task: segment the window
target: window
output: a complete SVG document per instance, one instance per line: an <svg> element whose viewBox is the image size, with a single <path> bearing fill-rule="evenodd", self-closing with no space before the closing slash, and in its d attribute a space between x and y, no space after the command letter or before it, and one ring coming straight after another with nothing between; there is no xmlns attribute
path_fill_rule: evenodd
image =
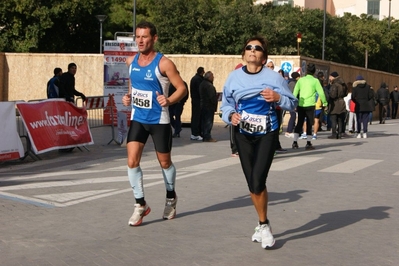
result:
<svg viewBox="0 0 399 266"><path fill-rule="evenodd" d="M276 6L284 5L289 4L287 5L293 6L294 2L293 4L294 0L273 0L273 5Z"/></svg>
<svg viewBox="0 0 399 266"><path fill-rule="evenodd" d="M374 18L379 19L380 11L380 0L368 0L367 13L368 15L372 15L373 17Z"/></svg>

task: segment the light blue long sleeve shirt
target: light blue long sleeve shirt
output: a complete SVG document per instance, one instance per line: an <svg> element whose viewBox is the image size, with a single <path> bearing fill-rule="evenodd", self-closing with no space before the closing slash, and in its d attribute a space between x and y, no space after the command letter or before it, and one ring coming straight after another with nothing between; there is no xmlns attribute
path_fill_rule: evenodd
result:
<svg viewBox="0 0 399 266"><path fill-rule="evenodd" d="M241 101L250 99L259 96L261 91L262 91L266 88L270 88L280 94L280 99L278 103L272 103L273 111L277 105L282 109L292 111L295 109L298 103L298 99L294 97L285 80L280 74L264 67L260 72L254 74L245 72L246 66L244 66L231 72L228 77L223 88L223 92L221 109L222 113L222 120L228 124L231 124L228 118L232 112L238 112L238 106Z"/></svg>

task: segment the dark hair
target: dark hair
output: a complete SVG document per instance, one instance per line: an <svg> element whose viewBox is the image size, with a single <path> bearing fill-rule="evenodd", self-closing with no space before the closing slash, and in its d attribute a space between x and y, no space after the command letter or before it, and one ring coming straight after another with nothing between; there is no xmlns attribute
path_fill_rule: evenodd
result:
<svg viewBox="0 0 399 266"><path fill-rule="evenodd" d="M255 40L260 42L263 49L264 50L263 53L265 61L264 65L265 64L266 64L268 56L267 47L267 43L266 39L261 36L255 36L246 40L242 49L242 54L240 55L244 56L246 50L245 49L248 43Z"/></svg>
<svg viewBox="0 0 399 266"><path fill-rule="evenodd" d="M199 67L197 70L197 74L202 75L203 75L205 71L204 72L204 67Z"/></svg>
<svg viewBox="0 0 399 266"><path fill-rule="evenodd" d="M316 68L314 64L312 63L310 63L307 65L306 72L308 74L314 75L314 74L316 70Z"/></svg>
<svg viewBox="0 0 399 266"><path fill-rule="evenodd" d="M71 63L69 64L68 65L68 70L71 70L69 69L73 67L77 67L78 66L74 63Z"/></svg>
<svg viewBox="0 0 399 266"><path fill-rule="evenodd" d="M153 38L157 33L157 31L155 25L153 23L146 21L141 21L138 25L137 23L136 29L140 28L141 29L150 29L150 34Z"/></svg>
<svg viewBox="0 0 399 266"><path fill-rule="evenodd" d="M317 76L320 80L320 78L324 78L324 73L321 71L320 70L317 74Z"/></svg>
<svg viewBox="0 0 399 266"><path fill-rule="evenodd" d="M62 69L60 68L55 68L53 72L54 72L54 75L58 75L61 71L62 73Z"/></svg>

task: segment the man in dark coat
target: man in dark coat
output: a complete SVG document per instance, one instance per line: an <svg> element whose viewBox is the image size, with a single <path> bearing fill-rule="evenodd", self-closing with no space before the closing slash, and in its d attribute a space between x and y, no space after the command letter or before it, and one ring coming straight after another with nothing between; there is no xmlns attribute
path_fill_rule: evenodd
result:
<svg viewBox="0 0 399 266"><path fill-rule="evenodd" d="M390 95L392 110L392 119L396 119L397 115L399 99L399 93L397 84L394 88L394 91L391 92Z"/></svg>
<svg viewBox="0 0 399 266"><path fill-rule="evenodd" d="M373 105L370 104L370 100L374 100L374 93L370 86L369 86L361 75L356 77L356 81L353 84L353 88L351 98L355 105L355 109L357 124L357 138L362 138L361 130L363 124L363 138L367 138L368 127L369 113L373 111Z"/></svg>
<svg viewBox="0 0 399 266"><path fill-rule="evenodd" d="M387 115L387 109L389 102L389 92L387 88L387 86L385 82L382 82L380 87L377 91L377 101L379 105L379 123L381 124L385 124L385 122Z"/></svg>
<svg viewBox="0 0 399 266"><path fill-rule="evenodd" d="M60 98L65 98L66 101L74 103L74 96L81 96L84 102L86 99L85 95L75 89L75 77L74 77L77 71L77 67L75 63L70 63L68 66L68 72L62 74L60 78L60 82L59 95Z"/></svg>
<svg viewBox="0 0 399 266"><path fill-rule="evenodd" d="M347 95L347 89L346 85L344 81L337 72L331 72L330 77L331 85L329 95L329 111L331 122L332 128L331 126L332 135L327 138L332 139L338 139L342 137L342 132L343 122L346 116L346 106L345 102L343 98Z"/></svg>
<svg viewBox="0 0 399 266"><path fill-rule="evenodd" d="M216 140L211 137L211 131L213 126L215 111L217 110L218 98L217 100L216 90L213 84L214 78L213 72L209 71L204 74L204 79L201 83L199 88L200 94L201 117L202 121L203 141L206 142L216 142Z"/></svg>
<svg viewBox="0 0 399 266"><path fill-rule="evenodd" d="M204 139L201 136L201 119L200 96L199 87L201 83L203 80L203 76L205 72L203 67L198 67L197 72L192 78L190 82L191 107L191 135L190 139L193 140L198 140L200 141Z"/></svg>

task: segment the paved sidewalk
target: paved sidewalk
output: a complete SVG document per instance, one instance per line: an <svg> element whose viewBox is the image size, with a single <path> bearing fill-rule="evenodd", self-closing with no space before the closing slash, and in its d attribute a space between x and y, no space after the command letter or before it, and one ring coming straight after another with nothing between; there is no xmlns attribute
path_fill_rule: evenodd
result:
<svg viewBox="0 0 399 266"><path fill-rule="evenodd" d="M139 227L128 227L127 222L133 211L134 200L126 172L126 149L113 143L106 145L111 138L109 128L92 129L95 145L88 146L89 152L75 150L71 153L48 152L40 156L44 159L37 162L28 157L25 161L0 164L0 265L232 265L399 265L399 236L397 229L399 222L399 146L398 142L399 120L387 120L385 125L370 125L367 139L348 138L340 140L328 140L328 132L320 132L317 140L313 141L315 151L304 151L306 140L299 140L299 150L291 150L292 140L280 135L281 145L289 151L276 156L268 178L269 202L269 216L277 243L271 250L264 250L259 243L251 243L251 236L258 219L251 201L238 159L230 156L228 129L222 124L214 125L213 136L219 142L205 143L189 140L190 128L183 128L180 139L174 139L172 157L178 171L177 192L179 197L176 219L168 221L161 220L166 192L151 140L146 146L142 160L146 199L152 210Z"/></svg>

